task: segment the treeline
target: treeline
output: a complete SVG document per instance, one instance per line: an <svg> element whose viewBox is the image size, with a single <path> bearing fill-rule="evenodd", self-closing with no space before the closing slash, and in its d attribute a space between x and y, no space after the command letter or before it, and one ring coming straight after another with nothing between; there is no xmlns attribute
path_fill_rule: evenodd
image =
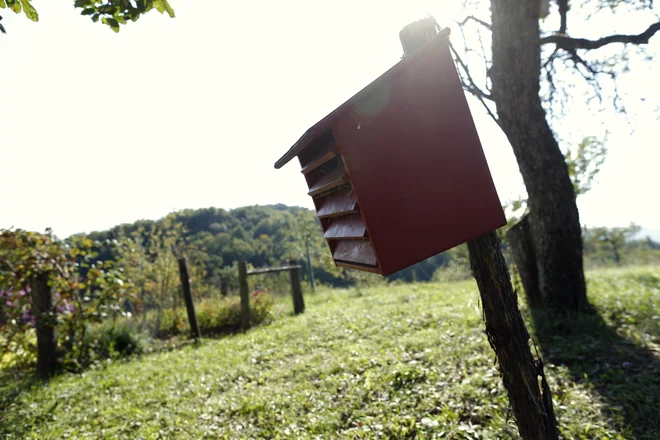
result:
<svg viewBox="0 0 660 440"><path fill-rule="evenodd" d="M309 282L308 252L315 282L337 287L349 286L371 275L337 268L333 262L314 212L304 208L278 204L262 206L248 206L230 210L218 208L187 209L171 213L159 220L140 220L133 223L118 225L106 231L92 232L86 236L96 243L100 260L117 259L115 248L108 242L128 238L140 243L154 259L159 247L168 246L186 253L203 269L203 280L207 285L220 286L222 278L229 276L237 261L244 260L256 268L279 264L292 259L298 260L303 267L303 277ZM447 265L450 259L449 254L440 254L388 277L388 281L430 281L437 269Z"/></svg>
<svg viewBox="0 0 660 440"><path fill-rule="evenodd" d="M303 276L306 281L310 280L309 260L317 283L338 287L343 287L378 278L377 276L335 267L314 212L304 208L277 204L262 206L248 206L230 210L218 208L188 209L171 213L159 220L142 220L113 227L109 230L90 233L86 237L95 241L100 261L114 260L120 257L111 241L130 239L139 244L146 260L155 261L164 254L185 253L197 268L198 277L207 286L219 288L222 278L231 279L234 275L236 261L244 260L254 267L271 266L295 259L303 266ZM585 261L588 266L631 264L651 264L660 262L660 245L649 239L633 240L640 228L633 225L623 228L604 228L584 229ZM463 245L450 251L440 254L387 277L386 281L425 281L446 279L446 270L455 273L457 265L463 266L459 273L469 275L466 250Z"/></svg>
<svg viewBox="0 0 660 440"><path fill-rule="evenodd" d="M660 243L656 242L649 237L640 237L641 227L632 223L629 227L600 228L583 228L584 258L586 267L603 266L634 265L649 265L660 264Z"/></svg>

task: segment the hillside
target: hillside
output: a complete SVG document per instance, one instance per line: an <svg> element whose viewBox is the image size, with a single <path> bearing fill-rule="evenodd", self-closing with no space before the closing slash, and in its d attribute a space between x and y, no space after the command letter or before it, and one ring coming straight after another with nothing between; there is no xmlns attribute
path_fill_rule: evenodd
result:
<svg viewBox="0 0 660 440"><path fill-rule="evenodd" d="M202 282L212 291L221 285L221 279L236 276L236 261L244 260L256 267L272 266L294 259L302 265L304 281L309 281L310 273L307 261L307 249L316 282L338 288L351 286L371 277L363 273L339 268L334 265L320 226L314 212L304 208L278 204L261 206L257 205L227 210L213 207L195 210L189 209L173 212L158 220L142 220L116 226L106 231L88 233L89 238L98 242L99 260L116 259L112 246L108 246L106 241L128 237L140 243L146 250L148 260L155 261L157 248L173 246L194 257L189 262L203 278ZM660 262L660 244L634 234L626 228L591 228L584 235L586 267L621 265L647 265ZM387 277L387 281L428 281L434 279L446 279L445 275L437 273L438 269L445 268L454 260L461 266L458 270L459 278L468 274L466 247L461 246L435 256ZM169 245L164 242L160 237L169 237ZM505 256L512 262L504 243Z"/></svg>
<svg viewBox="0 0 660 440"><path fill-rule="evenodd" d="M290 259L297 259L305 267L304 274L308 278L306 255L306 236L309 242L310 256L315 278L322 283L335 286L349 286L357 274L336 268L332 262L321 228L313 211L303 208L278 204L262 206L257 205L228 210L213 207L195 210L189 209L174 212L156 221L142 220L129 224L118 225L106 231L98 231L88 234L88 238L102 242L109 239L118 239L123 236L134 237L146 242L150 241L148 231L154 228L164 233L180 233L182 242L189 248L195 249L199 256L198 261L204 266L207 283L217 285L223 270L232 266L236 261L244 260L256 267L261 267L277 264ZM389 277L390 280L402 279L407 281L418 280L429 281L437 268L447 264L449 257L445 255L438 255ZM111 251L101 246L99 250L101 259L110 259L114 257Z"/></svg>
<svg viewBox="0 0 660 440"><path fill-rule="evenodd" d="M274 323L237 336L205 341L201 346L152 355L76 375L60 376L46 386L34 387L0 376L0 431L6 439L105 438L166 438L170 439L233 438L406 438L491 439L516 438L516 432L490 347L483 332L476 288L472 281L452 284L419 284L366 289L330 290L307 296L307 313L292 318L289 299L282 296ZM590 297L601 317L575 321L573 335L546 337L539 330L535 336L544 357L563 439L658 439L660 431L657 409L660 404L660 327L655 307L660 301L660 271L656 268L591 272L589 276Z"/></svg>

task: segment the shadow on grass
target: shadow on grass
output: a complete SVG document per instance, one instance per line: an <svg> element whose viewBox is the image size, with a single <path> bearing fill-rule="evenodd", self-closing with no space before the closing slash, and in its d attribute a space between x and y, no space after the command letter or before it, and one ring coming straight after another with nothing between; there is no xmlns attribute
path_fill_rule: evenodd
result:
<svg viewBox="0 0 660 440"><path fill-rule="evenodd" d="M33 372L18 368L5 368L0 371L0 427L2 426L3 414L16 400L23 393L40 386L44 386L47 382L39 380Z"/></svg>
<svg viewBox="0 0 660 440"><path fill-rule="evenodd" d="M660 353L651 348L644 347L639 340L634 342L629 338L620 334L626 324L605 311L611 323L609 325L600 313L594 311L563 320L553 319L542 313L533 312L532 316L537 341L545 363L564 366L569 370L574 382L587 384L598 393L608 415L616 425L616 429L626 438L641 440L660 439ZM651 335L656 338L660 335Z"/></svg>

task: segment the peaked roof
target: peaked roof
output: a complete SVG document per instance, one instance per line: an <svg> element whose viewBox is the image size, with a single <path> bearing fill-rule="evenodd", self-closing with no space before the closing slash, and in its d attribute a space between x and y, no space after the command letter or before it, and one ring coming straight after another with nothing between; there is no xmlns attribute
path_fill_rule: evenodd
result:
<svg viewBox="0 0 660 440"><path fill-rule="evenodd" d="M423 57L425 52L434 45L434 42L440 39L447 39L450 33L450 28L444 28L433 37L421 46L411 55L404 58L341 105L306 131L299 139L274 165L276 169L280 169L326 132L339 118L352 109L372 92L384 84L392 77L405 69L418 58Z"/></svg>

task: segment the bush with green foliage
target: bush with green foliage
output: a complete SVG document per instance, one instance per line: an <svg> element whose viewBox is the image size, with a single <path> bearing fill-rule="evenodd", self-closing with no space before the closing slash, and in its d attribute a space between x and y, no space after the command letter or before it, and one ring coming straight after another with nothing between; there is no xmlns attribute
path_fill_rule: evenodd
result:
<svg viewBox="0 0 660 440"><path fill-rule="evenodd" d="M16 229L0 229L0 289L3 299L0 309L0 360L14 364L29 364L35 361L35 337L34 328L37 323L32 312L31 283L37 274L48 274L48 281L53 291L53 309L49 317L56 330L61 361L66 369L78 369L92 362L95 357L93 346L89 345L86 333L91 324L127 314L123 307L134 299L132 287L125 279L121 270L111 261L98 261L92 248L95 244L86 237L74 237L66 241L58 240L49 229L44 234Z"/></svg>
<svg viewBox="0 0 660 440"><path fill-rule="evenodd" d="M239 329L241 324L240 301L238 297L223 298L203 300L195 306L197 321L202 335L218 335L235 332ZM162 315L160 323L156 331L156 337L165 338L189 333L190 329L185 308L166 309ZM250 306L252 325L256 326L269 323L272 319L273 297L266 289L250 294Z"/></svg>
<svg viewBox="0 0 660 440"><path fill-rule="evenodd" d="M87 340L86 344L93 348L96 360L122 358L143 353L147 344L147 337L138 327L138 326L133 320L126 320L107 321L89 329L86 335Z"/></svg>
<svg viewBox="0 0 660 440"><path fill-rule="evenodd" d="M451 260L447 266L440 267L433 273L433 281L438 282L455 282L468 280L473 276L469 266L466 262L459 260Z"/></svg>

